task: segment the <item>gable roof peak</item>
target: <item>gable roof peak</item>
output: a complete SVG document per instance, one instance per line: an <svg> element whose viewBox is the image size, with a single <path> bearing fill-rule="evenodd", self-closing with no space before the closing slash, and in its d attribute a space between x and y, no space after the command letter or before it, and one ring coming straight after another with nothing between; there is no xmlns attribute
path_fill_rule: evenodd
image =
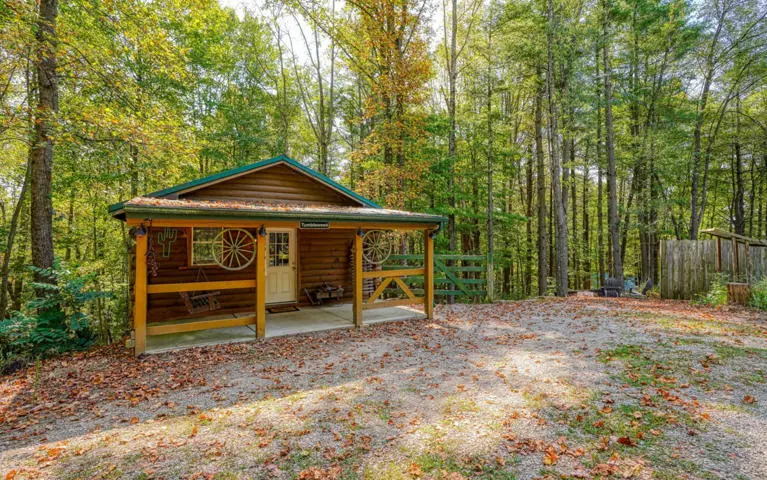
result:
<svg viewBox="0 0 767 480"><path fill-rule="evenodd" d="M283 153L271 158L223 171L201 178L160 190L144 195L145 197L164 198L194 191L219 182L279 164L285 164L295 170L328 187L368 208L382 208L380 205L362 196L315 170L302 164ZM126 202L120 202L109 207L109 212L114 212L122 208Z"/></svg>

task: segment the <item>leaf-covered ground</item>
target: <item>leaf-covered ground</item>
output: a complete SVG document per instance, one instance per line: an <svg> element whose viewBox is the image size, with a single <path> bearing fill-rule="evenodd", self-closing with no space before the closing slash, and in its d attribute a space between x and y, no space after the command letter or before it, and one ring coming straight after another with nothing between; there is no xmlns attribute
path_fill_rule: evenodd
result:
<svg viewBox="0 0 767 480"><path fill-rule="evenodd" d="M745 310L710 310L675 302L580 298L564 300L534 300L516 303L439 307L436 321L418 320L239 344L195 349L135 359L116 350L102 350L46 362L0 381L0 478L451 478L767 478L767 321Z"/></svg>

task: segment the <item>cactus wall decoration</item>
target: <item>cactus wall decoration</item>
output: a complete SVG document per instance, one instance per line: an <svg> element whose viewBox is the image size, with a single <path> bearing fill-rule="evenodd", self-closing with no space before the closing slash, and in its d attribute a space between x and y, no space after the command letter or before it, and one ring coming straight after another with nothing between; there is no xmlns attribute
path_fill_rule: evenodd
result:
<svg viewBox="0 0 767 480"><path fill-rule="evenodd" d="M163 231L157 233L157 238L158 242L162 247L162 257L167 259L170 255L172 244L177 240L178 234L178 229L166 227Z"/></svg>

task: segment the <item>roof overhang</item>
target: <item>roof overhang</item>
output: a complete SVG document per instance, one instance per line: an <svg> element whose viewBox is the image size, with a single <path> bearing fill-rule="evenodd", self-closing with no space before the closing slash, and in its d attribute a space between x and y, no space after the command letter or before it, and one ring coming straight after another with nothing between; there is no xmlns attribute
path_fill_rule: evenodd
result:
<svg viewBox="0 0 767 480"><path fill-rule="evenodd" d="M760 239L745 236L715 228L711 228L702 230L701 233L707 234L715 237L733 240L737 242L746 243L752 246L759 246L763 247L767 246L767 241Z"/></svg>
<svg viewBox="0 0 767 480"><path fill-rule="evenodd" d="M438 215L404 212L381 209L364 208L356 209L351 208L346 211L305 211L257 210L218 208L174 207L145 205L134 205L126 204L120 209L113 212L113 216L125 220L182 220L191 224L196 220L242 221L246 222L261 221L267 223L271 221L322 221L349 224L376 223L391 225L421 225L441 229L446 222L446 218Z"/></svg>

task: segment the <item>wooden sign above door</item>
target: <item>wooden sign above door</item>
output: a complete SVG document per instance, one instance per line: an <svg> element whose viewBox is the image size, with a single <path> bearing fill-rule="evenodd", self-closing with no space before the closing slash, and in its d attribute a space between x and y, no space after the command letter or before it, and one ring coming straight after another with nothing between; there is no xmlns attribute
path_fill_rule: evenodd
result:
<svg viewBox="0 0 767 480"><path fill-rule="evenodd" d="M329 222L325 221L300 221L300 229L329 229Z"/></svg>

